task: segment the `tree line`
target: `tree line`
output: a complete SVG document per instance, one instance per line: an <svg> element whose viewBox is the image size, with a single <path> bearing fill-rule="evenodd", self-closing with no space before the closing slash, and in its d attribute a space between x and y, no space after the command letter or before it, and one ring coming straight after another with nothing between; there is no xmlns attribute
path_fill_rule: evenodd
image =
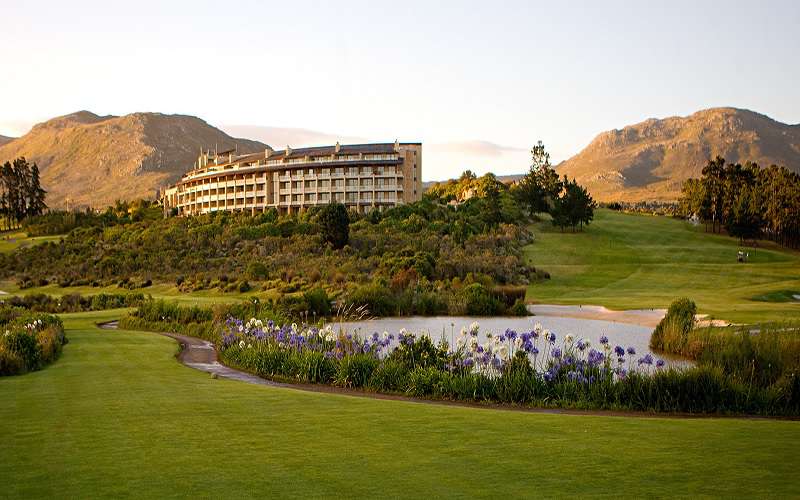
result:
<svg viewBox="0 0 800 500"><path fill-rule="evenodd" d="M567 227L582 229L584 224L588 225L593 219L596 203L586 189L577 183L574 179L570 181L565 175L562 180L551 166L550 156L540 140L531 150L532 163L528 172L514 187L513 192L515 197L531 214L540 213L547 213L551 215L553 225L558 226L563 230Z"/></svg>
<svg viewBox="0 0 800 500"><path fill-rule="evenodd" d="M46 191L41 187L39 169L36 163L30 164L23 156L11 162L5 162L0 169L0 222L0 229L10 229L18 225L26 218L42 214L47 207L45 203Z"/></svg>
<svg viewBox="0 0 800 500"><path fill-rule="evenodd" d="M800 175L786 168L773 165L764 169L752 162L740 163L726 163L724 158L718 156L703 168L701 178L688 179L683 185L680 206L681 214L688 217L696 216L706 224L706 229L715 232L727 231L731 236L737 237L742 241L766 238L788 247L797 248L800 244Z"/></svg>

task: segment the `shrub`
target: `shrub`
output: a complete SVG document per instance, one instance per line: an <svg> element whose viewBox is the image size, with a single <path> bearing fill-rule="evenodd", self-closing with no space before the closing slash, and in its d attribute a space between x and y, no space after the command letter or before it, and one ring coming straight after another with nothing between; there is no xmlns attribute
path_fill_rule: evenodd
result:
<svg viewBox="0 0 800 500"><path fill-rule="evenodd" d="M689 334L695 323L695 316L697 311L696 304L688 298L682 298L672 302L669 307L665 317L659 322L651 336L650 343L651 348L655 350L676 353L682 353L686 347L689 339Z"/></svg>
<svg viewBox="0 0 800 500"><path fill-rule="evenodd" d="M25 371L25 362L21 356L4 345L4 343L0 342L0 376L11 375L22 373Z"/></svg>
<svg viewBox="0 0 800 500"><path fill-rule="evenodd" d="M473 283L468 285L462 290L461 295L465 304L465 311L467 315L476 316L490 316L502 313L502 307L499 301L493 297L485 287L479 283Z"/></svg>
<svg viewBox="0 0 800 500"><path fill-rule="evenodd" d="M391 359L387 359L375 370L368 384L369 388L377 391L386 392L404 392L408 386L409 371L405 364L399 361Z"/></svg>
<svg viewBox="0 0 800 500"><path fill-rule="evenodd" d="M335 378L335 384L342 387L358 388L366 386L380 362L375 357L370 354L356 354L351 356L346 356L339 361L338 369Z"/></svg>

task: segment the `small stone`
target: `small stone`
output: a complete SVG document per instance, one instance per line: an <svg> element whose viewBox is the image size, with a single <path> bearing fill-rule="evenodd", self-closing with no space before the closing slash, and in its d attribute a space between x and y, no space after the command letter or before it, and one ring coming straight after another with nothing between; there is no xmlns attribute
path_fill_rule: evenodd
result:
<svg viewBox="0 0 800 500"><path fill-rule="evenodd" d="M211 378L214 379L218 379L218 374L216 373L211 373Z"/></svg>

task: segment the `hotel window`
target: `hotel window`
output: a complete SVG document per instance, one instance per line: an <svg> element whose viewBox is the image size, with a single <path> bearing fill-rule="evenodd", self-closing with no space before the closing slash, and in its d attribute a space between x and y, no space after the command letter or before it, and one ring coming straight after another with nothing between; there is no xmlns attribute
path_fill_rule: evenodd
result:
<svg viewBox="0 0 800 500"><path fill-rule="evenodd" d="M347 179L346 182L347 187L356 187L358 184L358 180L356 179Z"/></svg>
<svg viewBox="0 0 800 500"><path fill-rule="evenodd" d="M280 189L289 189L290 187L290 183L288 182L281 182L280 185Z"/></svg>
<svg viewBox="0 0 800 500"><path fill-rule="evenodd" d="M299 194L295 194L293 195L292 196L292 202L299 202L300 200L300 196Z"/></svg>
<svg viewBox="0 0 800 500"><path fill-rule="evenodd" d="M372 200L372 193L370 192L364 192L366 193L362 193L362 197L365 201L369 201Z"/></svg>
<svg viewBox="0 0 800 500"><path fill-rule="evenodd" d="M314 174L314 170L312 169L307 169L306 174L306 175L311 176Z"/></svg>
<svg viewBox="0 0 800 500"><path fill-rule="evenodd" d="M319 188L329 188L330 186L330 180L320 180L318 186L319 184Z"/></svg>
<svg viewBox="0 0 800 500"><path fill-rule="evenodd" d="M349 167L348 170L348 175L358 175L359 173L359 168L357 167Z"/></svg>
<svg viewBox="0 0 800 500"><path fill-rule="evenodd" d="M379 166L374 168L374 175L383 175L384 173L384 168L383 166Z"/></svg>
<svg viewBox="0 0 800 500"><path fill-rule="evenodd" d="M295 189L300 189L302 183L300 182L302 181L293 181L292 184L292 188Z"/></svg>
<svg viewBox="0 0 800 500"><path fill-rule="evenodd" d="M343 175L344 171L345 170L341 167L338 167L334 169L334 174L337 175Z"/></svg>
<svg viewBox="0 0 800 500"><path fill-rule="evenodd" d="M362 179L361 182L361 186L364 187L370 187L374 184L373 183L372 179Z"/></svg>
<svg viewBox="0 0 800 500"><path fill-rule="evenodd" d="M361 167L360 171L361 175L369 175L372 173L372 169L369 167Z"/></svg>
<svg viewBox="0 0 800 500"><path fill-rule="evenodd" d="M329 202L330 200L330 194L328 193L320 193L318 196L319 201L322 202Z"/></svg>
<svg viewBox="0 0 800 500"><path fill-rule="evenodd" d="M342 193L335 193L335 201L340 202L344 201L344 194Z"/></svg>
<svg viewBox="0 0 800 500"><path fill-rule="evenodd" d="M357 193L353 192L349 192L351 193L347 193L347 198L346 198L348 202L358 202Z"/></svg>
<svg viewBox="0 0 800 500"><path fill-rule="evenodd" d="M326 168L324 168L320 170L320 174L326 176L330 174L330 169Z"/></svg>
<svg viewBox="0 0 800 500"><path fill-rule="evenodd" d="M340 188L344 186L344 180L342 179L337 179L333 181L333 186L337 188Z"/></svg>
<svg viewBox="0 0 800 500"><path fill-rule="evenodd" d="M314 201L314 194L308 193L309 194L305 194L305 200L306 202L310 202Z"/></svg>
<svg viewBox="0 0 800 500"><path fill-rule="evenodd" d="M304 185L306 189L313 188L317 187L316 186L316 181L305 181L305 183Z"/></svg>
<svg viewBox="0 0 800 500"><path fill-rule="evenodd" d="M286 195L280 195L280 202L282 203L286 203L288 199L288 196Z"/></svg>
<svg viewBox="0 0 800 500"><path fill-rule="evenodd" d="M383 168L385 168L385 173L390 175L395 173L395 167L393 166L388 166Z"/></svg>

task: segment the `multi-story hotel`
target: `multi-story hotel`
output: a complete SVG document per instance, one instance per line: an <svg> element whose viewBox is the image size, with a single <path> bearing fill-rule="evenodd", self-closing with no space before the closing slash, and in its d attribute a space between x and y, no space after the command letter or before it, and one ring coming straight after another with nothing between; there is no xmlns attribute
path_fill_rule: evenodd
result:
<svg viewBox="0 0 800 500"><path fill-rule="evenodd" d="M262 153L237 156L232 150L219 153L205 152L200 155L194 168L183 176L178 183L165 189L161 197L165 212L181 215L193 215L222 210L258 213L274 207L281 213L294 213L309 207L336 202L344 203L349 209L364 212L420 200L422 193L421 170L421 143L394 143L351 145L340 145L295 149L288 147L283 151L266 150Z"/></svg>

